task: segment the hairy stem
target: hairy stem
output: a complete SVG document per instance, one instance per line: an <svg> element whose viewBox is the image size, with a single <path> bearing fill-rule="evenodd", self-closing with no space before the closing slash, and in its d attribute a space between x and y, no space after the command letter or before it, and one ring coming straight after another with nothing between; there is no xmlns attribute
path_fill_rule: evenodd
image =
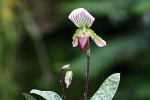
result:
<svg viewBox="0 0 150 100"><path fill-rule="evenodd" d="M64 86L64 82L63 73L64 69L61 69L60 77L61 89L61 96L63 100L66 100L65 91Z"/></svg>
<svg viewBox="0 0 150 100"><path fill-rule="evenodd" d="M89 72L90 58L90 47L88 47L87 52L87 67L86 78L85 91L84 96L84 100L87 100L88 91L89 81Z"/></svg>

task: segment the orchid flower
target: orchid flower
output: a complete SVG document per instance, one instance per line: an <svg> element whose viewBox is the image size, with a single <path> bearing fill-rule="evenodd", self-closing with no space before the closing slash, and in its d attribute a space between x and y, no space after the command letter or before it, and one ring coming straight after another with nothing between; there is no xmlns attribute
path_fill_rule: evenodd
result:
<svg viewBox="0 0 150 100"><path fill-rule="evenodd" d="M89 38L91 37L94 42L100 47L106 46L106 42L100 37L94 33L95 32L91 29L90 28L92 25L95 19L90 13L83 8L79 8L74 10L73 10L69 16L68 18L75 24L78 28L73 36L73 41L72 43L73 47L77 47L75 46L79 45L80 49L81 50L83 51L87 49L89 44Z"/></svg>

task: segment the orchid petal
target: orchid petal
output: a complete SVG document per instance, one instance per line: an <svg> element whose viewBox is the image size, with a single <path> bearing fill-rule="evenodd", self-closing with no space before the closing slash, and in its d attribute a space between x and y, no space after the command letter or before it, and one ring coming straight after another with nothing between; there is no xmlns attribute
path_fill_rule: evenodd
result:
<svg viewBox="0 0 150 100"><path fill-rule="evenodd" d="M73 47L76 47L78 44L78 38L76 38L72 43Z"/></svg>
<svg viewBox="0 0 150 100"><path fill-rule="evenodd" d="M95 43L100 47L106 46L106 42L102 39L99 40L92 38Z"/></svg>
<svg viewBox="0 0 150 100"><path fill-rule="evenodd" d="M68 18L78 27L91 27L91 26L93 23L95 19L90 13L83 8L79 8L74 10L73 10L69 16Z"/></svg>
<svg viewBox="0 0 150 100"><path fill-rule="evenodd" d="M106 46L106 42L100 37L98 35L97 36L95 32L94 34L94 31L90 29L89 28L90 34L90 35L93 41L100 47Z"/></svg>
<svg viewBox="0 0 150 100"><path fill-rule="evenodd" d="M72 44L74 48L75 47L78 45L78 40L77 36L81 31L81 29L77 29L72 38L73 40Z"/></svg>

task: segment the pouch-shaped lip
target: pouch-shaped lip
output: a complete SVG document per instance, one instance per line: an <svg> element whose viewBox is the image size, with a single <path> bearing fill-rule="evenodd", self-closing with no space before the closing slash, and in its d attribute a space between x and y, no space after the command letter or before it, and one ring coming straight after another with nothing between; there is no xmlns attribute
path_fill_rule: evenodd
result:
<svg viewBox="0 0 150 100"><path fill-rule="evenodd" d="M87 49L89 44L89 37L82 37L78 36L78 44L81 51L83 51Z"/></svg>

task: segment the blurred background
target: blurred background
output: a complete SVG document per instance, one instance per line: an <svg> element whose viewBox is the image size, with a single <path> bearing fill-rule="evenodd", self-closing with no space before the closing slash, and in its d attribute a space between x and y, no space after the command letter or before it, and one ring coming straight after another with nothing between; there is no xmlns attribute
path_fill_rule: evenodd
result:
<svg viewBox="0 0 150 100"><path fill-rule="evenodd" d="M77 28L68 18L69 13L76 8L82 7L89 11L96 19L91 28L101 37L107 42L107 46L102 48L97 47L93 41L90 42L91 46L90 87L89 85L89 100L107 77L112 74L117 72L121 73L121 79L119 88L113 100L150 100L150 0L0 0L0 100L26 100L22 94L23 93L29 93L30 90L34 88L42 90L47 90L54 91L60 94L60 82L59 84L60 70L61 66L70 63L74 74L73 80L70 88L66 90L67 100L83 100L86 68L86 52L81 52L78 47L74 48L72 46L72 36ZM33 96L40 99L38 100L45 100L35 95Z"/></svg>

